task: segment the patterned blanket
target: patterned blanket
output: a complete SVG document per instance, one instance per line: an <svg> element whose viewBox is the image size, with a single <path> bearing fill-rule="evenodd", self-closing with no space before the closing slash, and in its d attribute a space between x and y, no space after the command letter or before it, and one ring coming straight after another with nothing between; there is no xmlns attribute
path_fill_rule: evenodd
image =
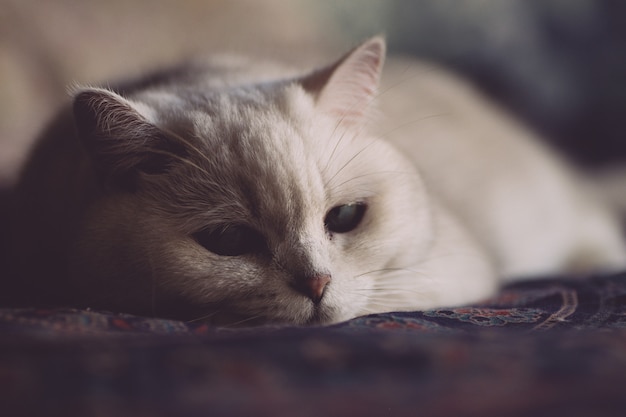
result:
<svg viewBox="0 0 626 417"><path fill-rule="evenodd" d="M578 280L551 279L513 284L483 304L460 308L374 315L331 326L307 328L291 327L266 327L250 329L215 329L201 323L188 323L85 310L0 309L0 414L6 416L217 416L222 415L279 416L626 416L626 274Z"/></svg>

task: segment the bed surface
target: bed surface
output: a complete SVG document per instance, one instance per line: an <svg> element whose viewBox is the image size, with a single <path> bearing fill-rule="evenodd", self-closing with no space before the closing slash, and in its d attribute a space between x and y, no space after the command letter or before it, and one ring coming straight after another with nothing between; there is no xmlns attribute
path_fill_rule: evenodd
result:
<svg viewBox="0 0 626 417"><path fill-rule="evenodd" d="M373 315L326 327L267 327L244 329L216 329L199 322L190 323L85 310L0 309L0 386L4 387L0 407L12 416L166 416L244 415L267 416L369 415L420 416L523 416L623 416L626 412L626 274L576 280L552 279L519 283L504 288L499 295L479 305L461 308Z"/></svg>

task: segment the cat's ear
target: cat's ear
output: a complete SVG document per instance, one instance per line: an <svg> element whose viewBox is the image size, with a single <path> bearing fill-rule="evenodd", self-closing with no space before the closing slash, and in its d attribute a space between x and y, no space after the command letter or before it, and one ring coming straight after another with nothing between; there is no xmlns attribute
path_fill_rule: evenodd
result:
<svg viewBox="0 0 626 417"><path fill-rule="evenodd" d="M367 112L378 87L385 55L385 40L381 37L373 37L354 49L332 65L321 69L301 79L301 83L305 90L315 97L317 107L322 111L334 115L345 123L358 123Z"/></svg>
<svg viewBox="0 0 626 417"><path fill-rule="evenodd" d="M104 182L126 189L135 189L138 174L142 172L153 174L163 173L168 169L176 155L184 151L181 147L176 145L169 137L148 119L148 109L130 101L113 92L98 88L81 89L75 94L73 108L78 136L91 158L98 173Z"/></svg>

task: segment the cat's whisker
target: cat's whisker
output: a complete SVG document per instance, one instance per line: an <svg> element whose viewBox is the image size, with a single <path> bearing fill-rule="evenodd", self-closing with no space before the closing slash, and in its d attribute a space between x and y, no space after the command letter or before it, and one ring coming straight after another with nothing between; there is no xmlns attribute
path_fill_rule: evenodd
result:
<svg viewBox="0 0 626 417"><path fill-rule="evenodd" d="M326 164L322 172L327 172L330 165L334 158L335 154L337 151L346 134L345 130L335 142L335 144L331 153L326 162ZM331 133L330 138L333 138L337 130L341 124L344 118L343 117L338 121L337 121L333 130Z"/></svg>
<svg viewBox="0 0 626 417"><path fill-rule="evenodd" d="M359 295L359 297L362 297L361 306L359 307L360 313L359 315L375 313L379 313L383 311L390 311L394 309L394 303L384 299L378 300L373 298L371 294L367 295ZM373 306L377 306L376 308L372 308ZM362 313L366 311L369 313Z"/></svg>
<svg viewBox="0 0 626 417"><path fill-rule="evenodd" d="M332 139L340 126L345 122L347 115L352 113L356 109L362 105L359 100L355 100L347 109L347 110L336 123L330 136ZM333 160L338 149L340 144L342 143L348 132L348 128L342 132L342 134L336 142L332 152L328 159L323 172L327 172L329 167ZM367 123L362 123L356 133L351 134L353 137L357 137L361 135L366 129ZM364 106L370 108L373 101L373 97L367 100ZM367 120L371 121L371 116L367 112L361 116Z"/></svg>
<svg viewBox="0 0 626 417"><path fill-rule="evenodd" d="M365 315L386 313L391 312L402 311L402 309L396 305L388 303L371 302L366 306L362 308L359 315Z"/></svg>
<svg viewBox="0 0 626 417"><path fill-rule="evenodd" d="M339 137L335 142L335 144L331 153L327 160L326 164L322 172L327 172L330 165L333 161L335 157L336 152L348 133L348 129L344 129ZM348 107L347 111L337 120L331 133L329 138L333 138L337 132L340 126L345 122L347 115L354 111L358 107L359 103L357 100L352 105ZM363 129L361 128L358 133L361 133Z"/></svg>
<svg viewBox="0 0 626 417"><path fill-rule="evenodd" d="M367 289L355 290L350 291L350 294L366 297L368 300L378 298L384 299L389 296L410 295L423 296L424 292L413 289L401 288L371 288Z"/></svg>
<svg viewBox="0 0 626 417"><path fill-rule="evenodd" d="M370 285L368 289L375 292L380 292L390 290L394 290L404 291L407 287L401 283L395 282L394 277L383 277L383 279L379 282L374 283ZM419 282L425 282L424 280ZM399 283L401 285L395 285Z"/></svg>
<svg viewBox="0 0 626 417"><path fill-rule="evenodd" d="M401 272L403 271L408 272L415 273L419 272L412 269L400 267L395 267L393 268L384 268L373 270L368 271L360 274L354 275L353 278L358 278L363 276L381 272Z"/></svg>
<svg viewBox="0 0 626 417"><path fill-rule="evenodd" d="M411 69L415 69L413 64L407 64L405 68L397 78L398 80L382 89L379 89L376 94L372 97L371 101L376 101L380 97L399 87L403 84L416 78L423 76L423 75L437 72L441 71L437 67L433 66L425 68L420 69L419 71L415 71L406 77L402 77Z"/></svg>
<svg viewBox="0 0 626 417"><path fill-rule="evenodd" d="M217 310L210 313L185 321L185 323L194 323L206 320L211 318L220 312L221 311Z"/></svg>
<svg viewBox="0 0 626 417"><path fill-rule="evenodd" d="M263 315L259 314L258 315L254 315L241 320L235 322L229 323L225 326L223 327L237 327L244 323L248 322L264 317Z"/></svg>
<svg viewBox="0 0 626 417"><path fill-rule="evenodd" d="M407 63L407 64L400 74L396 77L397 81L387 86L383 89L377 88L365 102L365 107L372 107L372 104L376 102L378 98L400 86L404 83L428 73L437 72L439 69L433 66L413 72L408 76L404 77L409 71L415 68L414 63ZM353 104L347 108L346 115L342 116L335 126L335 130L344 122L348 114L350 114L356 109L363 105L357 99Z"/></svg>
<svg viewBox="0 0 626 417"><path fill-rule="evenodd" d="M326 187L330 187L334 178L335 178L351 163L365 151L375 143L375 140L372 140L372 141L362 148L357 152L335 172L331 178L326 181Z"/></svg>
<svg viewBox="0 0 626 417"><path fill-rule="evenodd" d="M194 151L200 158L204 159L207 163L213 163L206 154L206 153L202 151L197 147L190 141L186 139L181 135L175 133L169 130L166 130L169 136L182 143L185 147L185 149ZM202 143L202 138L195 137L198 143Z"/></svg>
<svg viewBox="0 0 626 417"><path fill-rule="evenodd" d="M365 102L365 107L371 109L381 96L388 93L402 84L425 74L437 71L437 68L433 67L423 70L415 72L409 76L404 78L402 77L415 65L411 64L407 64L405 68L400 75L398 81L397 81L383 89L382 90L378 88ZM361 105L357 100L349 107L349 111L345 114L349 114ZM337 123L333 132L342 124L346 116L343 116ZM368 119L373 119L367 111L363 116ZM359 134L365 130L366 124L365 122L361 127Z"/></svg>
<svg viewBox="0 0 626 417"><path fill-rule="evenodd" d="M153 150L149 151L154 154L163 155L173 159L177 160L198 170L208 176L210 176L210 174L205 170L198 165L188 159L184 158L177 154L171 152L153 149Z"/></svg>
<svg viewBox="0 0 626 417"><path fill-rule="evenodd" d="M360 131L356 133L347 129L344 129L339 137L335 142L335 145L331 154L328 159L323 172L327 173L329 168L334 161L339 155L338 151L340 150L340 146L347 137L349 141L357 136ZM333 134L329 137L333 138L335 134L338 127L341 123L344 118L343 116L338 123L333 131Z"/></svg>
<svg viewBox="0 0 626 417"><path fill-rule="evenodd" d="M425 263L430 261L448 258L456 258L460 257L473 258L481 259L480 258L477 253L473 252L451 251L446 252L442 252L424 259L421 263Z"/></svg>
<svg viewBox="0 0 626 417"><path fill-rule="evenodd" d="M381 175L385 174L404 175L415 175L415 173L402 171L378 171L356 176L349 179L341 183L332 186L329 190L334 190L338 189L348 183L356 180L370 176Z"/></svg>
<svg viewBox="0 0 626 417"><path fill-rule="evenodd" d="M380 299L370 298L368 301L367 305L370 306L375 306L382 307L387 311L391 311L395 308L397 310L398 306L395 302L388 302L388 301L384 299Z"/></svg>
<svg viewBox="0 0 626 417"><path fill-rule="evenodd" d="M389 290L396 290L403 291L408 288L412 290L415 288L420 288L416 285L419 283L426 285L433 279L426 274L417 272L412 278L416 277L419 278L419 281L413 283L413 286L407 288L406 282L404 282L405 277L391 276L383 277L370 285L370 290L376 292L381 292Z"/></svg>

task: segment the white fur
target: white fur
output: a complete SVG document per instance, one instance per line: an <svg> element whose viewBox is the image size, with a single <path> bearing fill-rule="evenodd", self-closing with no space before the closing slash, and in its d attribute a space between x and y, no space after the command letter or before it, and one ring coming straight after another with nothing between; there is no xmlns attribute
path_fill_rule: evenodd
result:
<svg viewBox="0 0 626 417"><path fill-rule="evenodd" d="M168 307L194 307L194 317L218 323L284 322L302 324L337 322L368 313L423 309L476 302L493 294L503 278L556 273L575 268L622 268L625 264L624 247L612 214L578 187L572 173L529 134L480 98L474 91L439 69L426 69L412 61L391 65L382 89L378 89L385 49L383 39L373 38L329 66L299 78L287 69L281 77L256 74L254 66L224 59L217 66L122 96L101 89L88 89L78 92L76 115L95 115L95 119L79 120L79 136L90 153L59 164L81 167L90 182L82 192L96 187L87 160L111 186L91 194L85 210L68 222L66 230L75 230L66 249L72 281L66 292L75 294L75 303L145 314L169 314ZM260 233L267 248L241 256L220 256L198 245L192 234L204 229L222 228L241 223ZM329 233L324 227L324 218L333 207L353 203L368 204L362 223L347 233ZM293 287L298 278L330 275L331 279L319 304ZM378 98L382 119L373 119L372 103ZM130 191L115 188L131 177ZM170 138L164 141L154 127Z"/></svg>
<svg viewBox="0 0 626 417"><path fill-rule="evenodd" d="M616 270L624 267L626 254L617 216L588 189L588 184L530 133L493 106L472 89L441 69L414 61L397 61L389 63L387 83L399 83L403 88L392 88L380 97L387 119L378 127L385 137L413 158L429 185L491 254L500 276L506 279L574 272L582 273L597 270Z"/></svg>

